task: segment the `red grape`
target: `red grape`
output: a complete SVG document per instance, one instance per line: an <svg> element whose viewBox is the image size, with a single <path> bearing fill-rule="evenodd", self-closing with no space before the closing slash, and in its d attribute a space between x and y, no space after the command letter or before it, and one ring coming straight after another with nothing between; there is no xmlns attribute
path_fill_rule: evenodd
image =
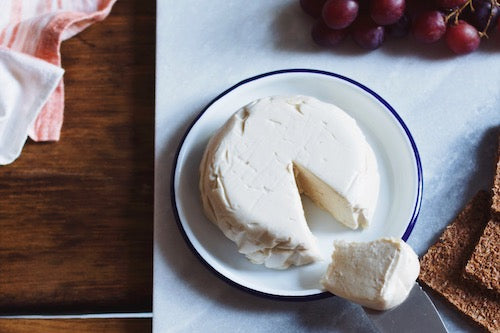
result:
<svg viewBox="0 0 500 333"><path fill-rule="evenodd" d="M405 7L405 0L372 0L371 5L370 13L372 18L374 22L380 25L389 25L397 22L401 18L404 13Z"/></svg>
<svg viewBox="0 0 500 333"><path fill-rule="evenodd" d="M488 32L492 31L496 23L497 18L500 16L500 10L498 6L492 6L491 0L472 0L472 6L474 10L467 13L466 20L468 22L475 27L480 31L484 31L487 25L491 14L491 20L487 30Z"/></svg>
<svg viewBox="0 0 500 333"><path fill-rule="evenodd" d="M352 36L354 41L361 47L369 50L373 50L381 46L385 38L385 28L368 19L357 21L353 27Z"/></svg>
<svg viewBox="0 0 500 333"><path fill-rule="evenodd" d="M448 46L451 50L457 54L464 54L472 52L478 48L480 43L480 37L478 32L475 27L460 19L457 24L448 27L445 37L446 42Z"/></svg>
<svg viewBox="0 0 500 333"><path fill-rule="evenodd" d="M437 0L435 1L438 7L445 9L450 9L458 7L466 3L468 1L466 0Z"/></svg>
<svg viewBox="0 0 500 333"><path fill-rule="evenodd" d="M409 32L411 28L411 20L408 14L403 14L403 16L395 23L391 25L390 25L386 28L389 35L396 37L402 37L406 36Z"/></svg>
<svg viewBox="0 0 500 333"><path fill-rule="evenodd" d="M330 29L322 20L318 20L313 26L311 33L312 38L316 44L326 47L334 47L341 43L347 34L347 30L343 29L339 30Z"/></svg>
<svg viewBox="0 0 500 333"><path fill-rule="evenodd" d="M327 26L333 29L341 29L345 28L350 25L356 18L358 13L359 5L358 0L328 0L324 5L322 11L322 17Z"/></svg>
<svg viewBox="0 0 500 333"><path fill-rule="evenodd" d="M417 40L426 43L432 43L438 41L445 34L446 30L446 24L444 15L440 12L435 10L433 11L427 11L422 13L416 17L413 26L413 34Z"/></svg>
<svg viewBox="0 0 500 333"><path fill-rule="evenodd" d="M300 4L304 12L305 12L315 18L319 18L321 15L322 10L323 6L326 1L327 0L300 0Z"/></svg>
<svg viewBox="0 0 500 333"><path fill-rule="evenodd" d="M386 35L397 37L405 37L411 30L416 40L426 43L434 43L443 38L450 49L457 54L464 54L476 50L479 46L481 39L492 32L497 26L500 34L500 0L416 0L413 4L407 0L300 0L300 5L305 12L318 19L311 29L311 36L316 44L327 47L334 47L341 43L347 35L351 35L353 39L360 47L371 50L378 48L383 44Z"/></svg>

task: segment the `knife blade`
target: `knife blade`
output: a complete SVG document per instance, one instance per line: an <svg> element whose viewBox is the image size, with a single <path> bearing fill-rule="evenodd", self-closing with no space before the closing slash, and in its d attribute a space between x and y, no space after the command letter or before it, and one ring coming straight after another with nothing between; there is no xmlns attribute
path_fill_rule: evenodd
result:
<svg viewBox="0 0 500 333"><path fill-rule="evenodd" d="M366 313L377 329L384 333L401 332L409 333L416 332L448 333L446 328L436 308L428 296L416 282L407 299L400 305L392 309L384 311L380 311L364 308Z"/></svg>

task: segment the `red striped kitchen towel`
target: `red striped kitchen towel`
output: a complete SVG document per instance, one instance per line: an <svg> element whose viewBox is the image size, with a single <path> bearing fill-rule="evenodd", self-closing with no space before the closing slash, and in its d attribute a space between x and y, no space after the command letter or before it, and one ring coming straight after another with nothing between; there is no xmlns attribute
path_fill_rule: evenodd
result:
<svg viewBox="0 0 500 333"><path fill-rule="evenodd" d="M93 23L104 19L109 13L116 0L0 0L0 47L30 55L57 66L61 68L60 46L61 42L73 36ZM34 121L30 125L28 134L34 141L59 141L63 118L64 98L63 81L61 80L46 102Z"/></svg>

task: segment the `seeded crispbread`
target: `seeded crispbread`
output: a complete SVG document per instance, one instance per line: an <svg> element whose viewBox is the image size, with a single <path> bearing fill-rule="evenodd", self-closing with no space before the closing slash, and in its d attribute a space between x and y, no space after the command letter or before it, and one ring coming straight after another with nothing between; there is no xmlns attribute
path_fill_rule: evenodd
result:
<svg viewBox="0 0 500 333"><path fill-rule="evenodd" d="M500 293L500 221L492 219L488 223L481 237L465 267L464 276L469 279L473 280L493 292Z"/></svg>
<svg viewBox="0 0 500 333"><path fill-rule="evenodd" d="M463 278L464 268L482 232L490 217L491 198L488 192L480 191L466 206L450 225L448 225L436 243L428 249L427 253L420 260L421 268L419 280L445 298L461 312L491 332L500 332L500 298L468 280Z"/></svg>
<svg viewBox="0 0 500 333"><path fill-rule="evenodd" d="M496 170L492 191L492 205L491 209L493 218L500 220L500 135L499 137L499 141L497 155L497 159Z"/></svg>
<svg viewBox="0 0 500 333"><path fill-rule="evenodd" d="M484 230L482 235L465 267L464 276L474 281L487 289L500 294L500 203L500 137L497 154L496 167L496 171L492 191L491 219Z"/></svg>

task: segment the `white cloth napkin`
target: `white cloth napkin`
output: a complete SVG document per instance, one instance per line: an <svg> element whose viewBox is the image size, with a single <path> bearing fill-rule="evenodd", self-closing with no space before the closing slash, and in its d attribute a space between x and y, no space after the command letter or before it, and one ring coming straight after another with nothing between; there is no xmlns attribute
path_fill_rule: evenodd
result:
<svg viewBox="0 0 500 333"><path fill-rule="evenodd" d="M0 164L4 165L12 162L19 156L28 136L28 130L44 105L57 86L64 72L62 68L28 55L5 49L0 49Z"/></svg>
<svg viewBox="0 0 500 333"><path fill-rule="evenodd" d="M58 141L63 121L64 99L64 90L61 69L55 70L61 63L60 46L61 42L73 36L92 24L106 18L116 0L0 0L0 48L2 52L0 59L0 144L0 165L10 163L18 156L28 135L35 141ZM31 56L21 56L21 52ZM55 87L52 80L56 80Z"/></svg>

